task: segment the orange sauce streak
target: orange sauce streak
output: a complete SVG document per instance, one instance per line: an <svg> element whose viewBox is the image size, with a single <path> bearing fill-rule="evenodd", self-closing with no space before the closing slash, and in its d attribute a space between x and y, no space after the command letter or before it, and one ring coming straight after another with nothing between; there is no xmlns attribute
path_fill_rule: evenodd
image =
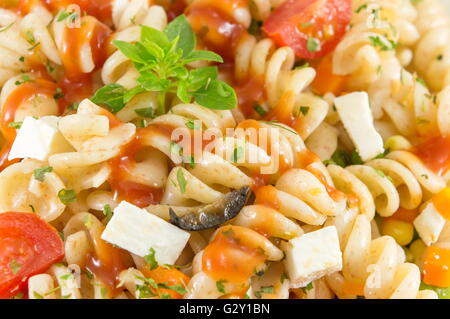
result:
<svg viewBox="0 0 450 319"><path fill-rule="evenodd" d="M258 121L249 119L242 122L235 129L242 129L246 130L246 135L245 137L267 152L268 155L271 156L271 144L272 146L271 135L267 136L268 140L266 141L260 141L260 138L266 138L259 135L259 129L262 127ZM268 174L262 174L259 169L251 172L253 181L252 189L254 190L264 185L268 184L272 176ZM290 168L290 166L287 160L280 151L278 160L279 160L280 169L279 170L280 172Z"/></svg>
<svg viewBox="0 0 450 319"><path fill-rule="evenodd" d="M85 267L88 269L106 285L113 291L113 295L118 291L117 286L119 282L119 273L127 268L124 262L124 251L115 247L98 237L96 238L92 238L95 251L96 252L88 254ZM99 232L100 235L103 232Z"/></svg>
<svg viewBox="0 0 450 319"><path fill-rule="evenodd" d="M169 21L171 21L177 17L178 16L184 13L188 5L186 0L170 0L165 2L169 2L169 4L163 4L164 8L165 6L166 11Z"/></svg>
<svg viewBox="0 0 450 319"><path fill-rule="evenodd" d="M221 55L225 61L230 61L234 60L235 53L235 49L239 42L247 33L245 27L237 22L233 16L233 11L239 7L246 6L247 1L243 0L223 0L219 1L199 0L194 2L187 8L186 13L188 18L194 31L197 35L201 46L206 49L211 50Z"/></svg>
<svg viewBox="0 0 450 319"><path fill-rule="evenodd" d="M23 16L31 12L33 7L39 6L43 6L54 14L58 11L67 8L70 4L78 5L82 14L86 13L88 15L94 16L108 25L112 25L112 0L0 0L0 7L13 10L18 14Z"/></svg>
<svg viewBox="0 0 450 319"><path fill-rule="evenodd" d="M329 184L325 175L319 170L312 167L307 167L306 170L313 174L325 187L327 192L332 199L335 200L339 200L346 196L344 193L338 190Z"/></svg>
<svg viewBox="0 0 450 319"><path fill-rule="evenodd" d="M320 158L313 152L307 149L303 149L305 150L301 150L298 154L298 157L300 161L299 166L301 168L305 168L312 164L312 163L319 162L320 162Z"/></svg>
<svg viewBox="0 0 450 319"><path fill-rule="evenodd" d="M163 189L149 186L132 181L131 170L136 166L136 160L135 158L138 152L145 146L142 142L143 135L148 134L150 130L154 131L154 127L150 126L146 128L138 130L134 139L129 143L123 147L119 155L109 161L111 172L109 180L110 185L116 197L122 200L125 200L139 207L146 207L150 205L159 203L163 194ZM155 134L160 134L157 130Z"/></svg>
<svg viewBox="0 0 450 319"><path fill-rule="evenodd" d="M155 282L159 284L161 283L165 284L169 286L180 285L184 288L190 280L190 277L189 277L179 270L170 267L170 269L160 266L155 269L151 270L147 267L141 268L140 270L146 278L152 278ZM170 295L172 299L182 299L183 295L178 293L173 290L164 288L160 288L159 290L161 294L166 293Z"/></svg>
<svg viewBox="0 0 450 319"><path fill-rule="evenodd" d="M447 188L442 189L439 193L434 195L432 199L432 201L436 209L446 220L450 220L450 188L446 187Z"/></svg>
<svg viewBox="0 0 450 319"><path fill-rule="evenodd" d="M202 268L209 276L215 280L226 280L230 282L239 283L244 283L254 274L256 269L264 262L265 258L264 253L256 247L252 247L244 244L242 239L245 238L245 232L251 231L249 229L237 226L224 226L219 229L214 239L204 250L202 261Z"/></svg>
<svg viewBox="0 0 450 319"><path fill-rule="evenodd" d="M19 161L18 160L8 161L9 152L16 136L16 129L8 126L11 122L14 122L16 111L22 104L34 98L41 96L47 96L52 97L56 92L57 86L55 83L42 79L37 79L37 80L25 82L15 88L10 94L4 104L2 109L1 116L0 129L6 141L0 153L0 171L12 164Z"/></svg>
<svg viewBox="0 0 450 319"><path fill-rule="evenodd" d="M80 53L84 44L88 41L90 45L95 66L100 67L107 58L109 38L111 31L108 27L91 16L87 16L82 19L80 28L71 28L67 27L64 29L63 42L61 50L61 55L67 78L71 80L82 80L85 74L81 69L81 60Z"/></svg>
<svg viewBox="0 0 450 319"><path fill-rule="evenodd" d="M412 223L419 214L419 210L417 208L412 210L408 210L401 207L392 215L386 219L393 219L402 221L410 223Z"/></svg>
<svg viewBox="0 0 450 319"><path fill-rule="evenodd" d="M277 190L274 186L270 185L266 185L259 188L255 190L255 204L258 205L263 205L277 210L281 207L280 202L277 196Z"/></svg>
<svg viewBox="0 0 450 319"><path fill-rule="evenodd" d="M343 288L344 293L352 295L363 296L364 296L364 289L365 283L362 281L347 281L347 279L344 283Z"/></svg>
<svg viewBox="0 0 450 319"><path fill-rule="evenodd" d="M304 132L304 122L302 117L296 117L293 113L293 109L295 102L295 97L293 92L286 92L280 99L276 106L272 109L264 116L264 120L269 121L275 121L289 126L299 133Z"/></svg>
<svg viewBox="0 0 450 319"><path fill-rule="evenodd" d="M450 167L450 137L437 136L427 140L424 142L415 146L414 152L424 163L428 167L437 174L441 176L447 172Z"/></svg>
<svg viewBox="0 0 450 319"><path fill-rule="evenodd" d="M265 88L264 83L262 78L256 77L252 77L242 82L243 83L238 83L233 86L236 92L238 99L238 104L240 109L246 118L253 117L256 112L254 108L255 105L264 103L266 100Z"/></svg>
<svg viewBox="0 0 450 319"><path fill-rule="evenodd" d="M93 72L102 66L108 55L111 50L109 43L110 36L112 32L108 27L93 17L89 16L82 18L80 28L64 28L63 43L61 50L61 56L65 72L64 76L59 83L64 96L61 101L66 107L73 102L78 102L85 98L89 97L94 93L93 76ZM91 49L93 61L95 65L95 69L89 73L84 73L81 67L81 62L80 53L82 48L88 40Z"/></svg>

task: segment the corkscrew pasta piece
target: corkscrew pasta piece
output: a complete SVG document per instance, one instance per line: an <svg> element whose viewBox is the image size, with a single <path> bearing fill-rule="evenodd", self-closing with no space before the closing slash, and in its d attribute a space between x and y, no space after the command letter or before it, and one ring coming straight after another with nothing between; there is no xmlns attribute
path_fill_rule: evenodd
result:
<svg viewBox="0 0 450 319"><path fill-rule="evenodd" d="M347 75L351 74L348 85L354 89L366 89L371 83L377 79L380 67L385 72L392 74L391 69L382 67L383 64L389 64L391 61L398 64L395 54L395 48L398 43L408 46L412 45L418 40L419 35L413 24L416 14L414 7L407 1L400 0L398 1L352 1L352 7L354 12L351 24L351 28L337 47L333 56L333 70L335 74L342 75Z"/></svg>
<svg viewBox="0 0 450 319"><path fill-rule="evenodd" d="M443 89L446 85L450 84L450 60L449 53L450 47L448 41L450 37L449 29L450 21L444 7L439 1L428 0L417 4L416 7L418 14L415 24L421 35L421 37L415 49L414 60L414 65L418 72L426 81L434 92L438 92Z"/></svg>
<svg viewBox="0 0 450 319"><path fill-rule="evenodd" d="M267 100L261 104L269 112L265 117L270 120L275 120L291 126L305 139L317 129L327 115L329 107L324 100L305 90L314 79L315 71L311 68L307 68L298 70L294 69L295 56L293 50L288 47L275 48L272 39L256 40L255 36L247 35L239 42L236 48L234 77L238 84L248 82L263 89ZM254 105L246 103L240 105L241 109L245 114L252 112ZM293 120L291 114L296 114Z"/></svg>
<svg viewBox="0 0 450 319"><path fill-rule="evenodd" d="M63 213L65 206L60 200L58 196L59 191L66 188L60 177L54 172L45 173L45 177L41 182L34 177L35 170L44 167L46 164L31 160L25 160L20 163L11 165L0 173L0 194L1 198L0 211L4 212L11 211L34 212L47 221L53 221Z"/></svg>
<svg viewBox="0 0 450 319"><path fill-rule="evenodd" d="M53 155L49 158L49 163L54 169L57 172L67 180L67 185L78 192L85 189L101 186L108 178L110 174L110 170L107 161L118 155L121 147L131 141L135 134L136 128L133 124L129 123L120 124L111 128L107 116L101 114L107 114L105 110L97 106L88 100L85 100L79 104L77 114L67 116L62 118L59 124L59 129L63 135L76 151L75 152L61 153ZM82 180L79 179L80 173L86 177Z"/></svg>
<svg viewBox="0 0 450 319"><path fill-rule="evenodd" d="M420 283L420 272L418 268L415 264L405 263L405 256L403 250L398 245L392 237L388 236L379 237L375 239L371 239L371 226L369 221L365 215L353 215L355 216L347 221L351 225L348 231L349 235L345 237L343 256L343 266L342 275L338 274L329 275L327 278L329 285L339 297L351 297L351 295L362 295L367 298L415 299L418 295Z"/></svg>
<svg viewBox="0 0 450 319"><path fill-rule="evenodd" d="M0 69L0 85L2 86L9 79L14 76L24 72L29 71L34 64L42 63L44 65L52 64L55 65L61 65L61 59L55 45L55 42L48 28L48 25L52 19L51 14L43 7L41 12L31 12L22 18L17 16L5 13L2 9L3 16L2 23L2 32L0 32L0 44L2 59Z"/></svg>

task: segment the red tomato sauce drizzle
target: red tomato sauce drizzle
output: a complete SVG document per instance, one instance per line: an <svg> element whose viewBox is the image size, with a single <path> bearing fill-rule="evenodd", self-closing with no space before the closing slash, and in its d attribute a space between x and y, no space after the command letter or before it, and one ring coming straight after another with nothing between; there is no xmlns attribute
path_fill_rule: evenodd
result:
<svg viewBox="0 0 450 319"><path fill-rule="evenodd" d="M45 67L34 52L30 53L27 59L31 69L30 73L35 74L37 79L23 83L16 88L7 99L3 107L1 123L1 130L6 140L5 144L2 148L0 155L0 171L17 161L8 161L7 158L12 144L16 135L16 129L8 127L8 124L14 121L15 113L18 107L24 102L41 94L53 97L59 88L64 97L57 99L59 110L59 115L63 114L68 105L74 102L78 102L92 95L94 90L93 84L92 73L83 73L80 67L80 59L79 55L80 49L86 39L88 39L90 44L95 65L97 70L103 64L106 59L110 49L108 45L111 31L108 27L92 17L85 17L80 28L65 28L63 37L64 41L61 55L65 71L64 77L56 83L52 80ZM19 1L18 9L21 13L26 11L27 6L35 4L35 1ZM48 1L49 5L53 3Z"/></svg>
<svg viewBox="0 0 450 319"><path fill-rule="evenodd" d="M145 146L142 142L142 136L148 133L148 130L144 131L140 130L132 141L123 147L119 155L109 161L111 172L109 180L108 180L116 198L127 201L141 208L146 207L150 205L159 203L163 194L163 189L149 186L132 181L132 178L130 172L136 164L136 160L135 158L139 150L140 150Z"/></svg>
<svg viewBox="0 0 450 319"><path fill-rule="evenodd" d="M115 247L98 237L99 238L92 238L93 244L95 251L94 253L89 253L86 259L86 263L84 266L112 290L112 295L114 295L121 290L116 287L120 281L119 278L120 272L127 268L125 264L124 259L126 252L121 249ZM99 232L100 235L103 232Z"/></svg>
<svg viewBox="0 0 450 319"><path fill-rule="evenodd" d="M61 51L61 56L65 72L64 76L59 83L64 95L64 102L68 105L73 102L77 102L92 95L94 91L93 82L93 73L102 66L111 51L110 42L110 36L112 32L108 27L93 17L88 16L81 19L81 28L65 28L63 38L64 39ZM92 53L93 61L95 65L95 69L89 73L84 73L81 67L81 63L80 52L86 40L89 42Z"/></svg>
<svg viewBox="0 0 450 319"><path fill-rule="evenodd" d="M194 135L200 134L200 130L189 130L191 137L187 143L183 141L181 135L177 140L172 140L172 132L178 127L160 124L152 124L145 128L138 129L136 134L132 141L125 145L122 149L119 155L109 161L110 166L112 170L109 181L116 198L125 200L139 207L146 207L152 204L158 204L163 196L163 189L141 184L134 181L132 176L131 171L136 165L136 156L138 152L147 146L146 140L156 135L160 135L169 140L180 145L186 152L182 154L190 154L195 157L194 152L196 148ZM208 145L214 141L214 135L210 138L203 135L201 137L201 149L204 150Z"/></svg>
<svg viewBox="0 0 450 319"><path fill-rule="evenodd" d="M427 140L419 144L414 147L413 152L422 160L425 165L438 175L441 176L445 174L450 168L450 137L438 136Z"/></svg>
<svg viewBox="0 0 450 319"><path fill-rule="evenodd" d="M241 0L236 0L214 1L204 0L202 1L197 1L187 8L186 12L189 19L203 49L211 50L221 55L224 59L226 63L219 66L222 74L226 76L229 82L234 88L238 97L239 108L247 118L256 116L254 108L255 104L260 104L266 101L264 82L263 78L250 76L241 80L236 79L234 75L234 60L237 47L242 40L249 36L245 27L237 22L232 15L233 11L241 6L247 6L247 1Z"/></svg>

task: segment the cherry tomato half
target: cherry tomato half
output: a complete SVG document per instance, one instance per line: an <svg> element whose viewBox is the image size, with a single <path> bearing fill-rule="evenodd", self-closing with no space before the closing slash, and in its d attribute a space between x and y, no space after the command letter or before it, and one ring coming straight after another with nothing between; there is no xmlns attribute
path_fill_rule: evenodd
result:
<svg viewBox="0 0 450 319"><path fill-rule="evenodd" d="M346 31L352 15L351 0L288 0L275 10L264 23L263 28L267 35L273 39L278 46L290 46L299 58L309 59L313 59L322 57L333 50L342 38Z"/></svg>
<svg viewBox="0 0 450 319"><path fill-rule="evenodd" d="M53 264L62 260L64 253L64 244L56 230L50 225L36 215L31 213L8 212L0 214L0 298L4 299L9 298L17 294L24 286L29 277L45 271Z"/></svg>

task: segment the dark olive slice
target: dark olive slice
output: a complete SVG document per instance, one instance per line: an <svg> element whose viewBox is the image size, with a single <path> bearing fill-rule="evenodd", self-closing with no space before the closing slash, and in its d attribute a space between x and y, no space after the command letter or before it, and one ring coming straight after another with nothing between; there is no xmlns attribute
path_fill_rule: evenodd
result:
<svg viewBox="0 0 450 319"><path fill-rule="evenodd" d="M245 205L250 193L250 187L247 186L237 190L230 192L217 202L211 204L200 206L188 213L182 216L178 216L172 208L169 208L170 220L171 223L185 230L192 231L198 231L216 227L235 217Z"/></svg>

